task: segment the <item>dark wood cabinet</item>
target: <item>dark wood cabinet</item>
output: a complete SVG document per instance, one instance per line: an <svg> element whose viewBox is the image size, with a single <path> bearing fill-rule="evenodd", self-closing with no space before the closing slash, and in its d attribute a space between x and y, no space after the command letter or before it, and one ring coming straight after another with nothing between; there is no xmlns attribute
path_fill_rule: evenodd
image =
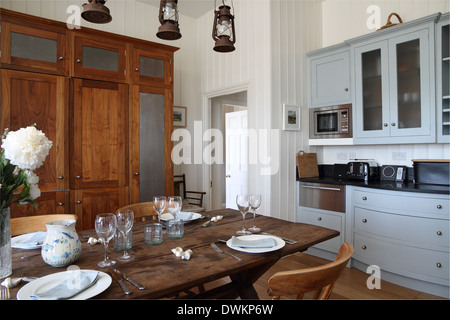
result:
<svg viewBox="0 0 450 320"><path fill-rule="evenodd" d="M42 192L37 210L30 206L13 207L11 217L51 213L75 213L80 217L78 230L93 228L96 213L114 212L120 207L133 202L151 201L151 195L173 195L173 166L171 161L173 112L173 54L178 48L87 28L70 30L64 23L36 17L0 8L1 21L1 92L0 129L8 128L15 130L35 123L54 144L43 166L36 172L40 179L39 186Z"/></svg>

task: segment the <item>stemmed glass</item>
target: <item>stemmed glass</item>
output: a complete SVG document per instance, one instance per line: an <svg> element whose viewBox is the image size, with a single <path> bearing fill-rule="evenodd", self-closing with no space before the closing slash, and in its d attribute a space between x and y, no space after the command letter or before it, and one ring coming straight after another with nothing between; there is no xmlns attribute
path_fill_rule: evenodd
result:
<svg viewBox="0 0 450 320"><path fill-rule="evenodd" d="M249 200L247 195L237 195L236 198L236 202L237 206L243 217L242 227L243 228L235 233L242 235L248 235L252 233L248 231L245 228L245 216L248 211L250 207L250 205Z"/></svg>
<svg viewBox="0 0 450 320"><path fill-rule="evenodd" d="M260 207L262 199L260 194L251 194L253 195L249 195L249 201L251 208L253 212L253 227L249 228L249 231L253 232L251 233L256 233L261 231L261 229L257 227L256 227L255 223L256 213L256 209L258 209Z"/></svg>
<svg viewBox="0 0 450 320"><path fill-rule="evenodd" d="M177 196L172 196L167 198L167 208L170 213L174 216L174 220L178 219L177 218L177 214L181 211L182 204L182 200L181 197Z"/></svg>
<svg viewBox="0 0 450 320"><path fill-rule="evenodd" d="M127 237L134 223L134 213L132 210L126 209L124 210L119 210L116 212L117 228L121 233L123 237L125 245L124 248L124 252L123 256L119 257L118 260L123 262L130 261L134 259L133 255L128 254L127 249Z"/></svg>
<svg viewBox="0 0 450 320"><path fill-rule="evenodd" d="M95 221L95 229L98 236L102 241L105 249L104 260L98 263L98 267L106 267L114 265L116 262L108 258L107 253L109 242L113 237L116 231L116 216L111 213L107 213L103 214L97 214Z"/></svg>
<svg viewBox="0 0 450 320"><path fill-rule="evenodd" d="M166 197L164 196L154 196L153 199L153 206L154 210L158 213L158 223L160 223L161 215L161 213L165 210L166 206Z"/></svg>

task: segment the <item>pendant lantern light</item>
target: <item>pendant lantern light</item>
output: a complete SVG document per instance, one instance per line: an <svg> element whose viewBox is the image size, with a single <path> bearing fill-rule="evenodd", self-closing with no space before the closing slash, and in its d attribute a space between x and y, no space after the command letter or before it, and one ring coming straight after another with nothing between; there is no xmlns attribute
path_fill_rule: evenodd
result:
<svg viewBox="0 0 450 320"><path fill-rule="evenodd" d="M93 23L103 24L108 23L113 20L111 14L110 16L110 11L105 5L106 0L87 0L90 2L82 4L83 10L81 16L86 20Z"/></svg>
<svg viewBox="0 0 450 320"><path fill-rule="evenodd" d="M234 46L236 39L235 32L234 13L234 9L233 4L231 0L231 5L233 8L233 12L231 12L231 7L225 4L226 0L221 0L222 4L217 9L216 0L215 1L214 22L213 24L212 37L215 42L214 50L217 52L231 52L235 50Z"/></svg>
<svg viewBox="0 0 450 320"><path fill-rule="evenodd" d="M168 40L176 40L181 38L182 36L180 32L178 20L179 20L177 5L179 0L160 0L159 20L161 24L158 30L157 37L161 39Z"/></svg>

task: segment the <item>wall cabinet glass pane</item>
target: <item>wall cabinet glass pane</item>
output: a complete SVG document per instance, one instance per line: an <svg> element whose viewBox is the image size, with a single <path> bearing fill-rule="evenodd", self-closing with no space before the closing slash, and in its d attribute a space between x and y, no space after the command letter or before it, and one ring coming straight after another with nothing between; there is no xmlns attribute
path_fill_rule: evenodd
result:
<svg viewBox="0 0 450 320"><path fill-rule="evenodd" d="M382 93L381 54L381 50L377 48L377 50L366 52L362 54L362 86L363 92L362 96L363 100L363 131L378 130L382 130L382 114L383 116L382 107Z"/></svg>
<svg viewBox="0 0 450 320"><path fill-rule="evenodd" d="M11 56L16 57L43 61L57 63L57 40L44 38L15 32L11 32Z"/></svg>
<svg viewBox="0 0 450 320"><path fill-rule="evenodd" d="M165 195L165 176L164 172L165 166L165 108L165 96L162 94L158 94L143 92L139 92L139 157L140 161L139 165L140 175L140 202L153 201L153 196L161 195Z"/></svg>
<svg viewBox="0 0 450 320"><path fill-rule="evenodd" d="M397 85L398 125L399 129L410 128L417 128L421 127L421 104L420 71L420 43L419 38L411 41L400 43L396 45L397 57Z"/></svg>
<svg viewBox="0 0 450 320"><path fill-rule="evenodd" d="M171 74L172 72L172 57L168 54L137 48L133 48L133 82L137 84L141 84L153 86L164 87L170 86L172 82Z"/></svg>
<svg viewBox="0 0 450 320"><path fill-rule="evenodd" d="M119 62L118 52L89 46L83 46L82 63L84 67L105 70L109 71L118 72L119 70L118 64Z"/></svg>
<svg viewBox="0 0 450 320"><path fill-rule="evenodd" d="M165 69L164 60L144 56L140 56L139 59L139 72L141 76L146 76L159 78L164 79L164 75Z"/></svg>

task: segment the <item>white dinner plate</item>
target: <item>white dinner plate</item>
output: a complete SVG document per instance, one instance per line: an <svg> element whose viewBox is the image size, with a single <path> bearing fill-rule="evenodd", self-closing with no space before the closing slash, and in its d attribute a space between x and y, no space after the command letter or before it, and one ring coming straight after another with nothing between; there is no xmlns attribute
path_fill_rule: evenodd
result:
<svg viewBox="0 0 450 320"><path fill-rule="evenodd" d="M183 220L184 222L188 222L197 220L201 218L202 216L201 214L193 212L182 212L184 211L177 213L177 218ZM161 215L161 220L166 222L174 219L174 216L170 213L164 213L162 214Z"/></svg>
<svg viewBox="0 0 450 320"><path fill-rule="evenodd" d="M17 300L31 300L30 296L39 292L42 292L62 282L67 279L72 271L64 271L45 276L37 279L28 283L19 290L17 294ZM103 272L98 271L98 278L95 284L83 291L68 300L83 300L88 299L95 296L99 294L108 288L112 282L112 278L107 274ZM98 270L82 270L85 271L96 271Z"/></svg>
<svg viewBox="0 0 450 320"><path fill-rule="evenodd" d="M41 232L30 233L17 236L11 238L11 247L13 248L26 249L37 249L41 248L46 235L46 232L40 231ZM29 241L33 239L33 237L35 241L31 242Z"/></svg>
<svg viewBox="0 0 450 320"><path fill-rule="evenodd" d="M255 240L267 238L272 238L276 241L276 245L272 247L260 248L247 248L235 246L234 247L231 243L231 239L229 239L226 243L228 247L235 250L250 253L262 253L274 251L280 249L285 246L285 241L282 239L274 236L266 235L243 235L245 236L240 236L236 237L239 239L246 240Z"/></svg>

